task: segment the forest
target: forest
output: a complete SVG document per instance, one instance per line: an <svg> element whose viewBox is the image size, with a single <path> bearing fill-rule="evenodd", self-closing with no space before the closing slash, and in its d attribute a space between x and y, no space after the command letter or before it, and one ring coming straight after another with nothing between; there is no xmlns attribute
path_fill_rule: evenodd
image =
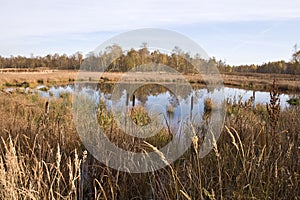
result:
<svg viewBox="0 0 300 200"><path fill-rule="evenodd" d="M0 56L0 69L9 68L29 68L33 69L38 68L46 68L60 70L78 70L85 59L93 59L98 65L107 66L107 71L112 72L125 72L140 65L148 63L159 63L173 68L184 73L196 73L196 72L193 66L205 63L207 66L212 65L216 65L221 73L264 73L285 74L300 75L300 50L298 50L296 45L293 53L289 61L284 61L284 60L272 62L267 62L260 65L247 65L233 66L221 60L217 60L214 56L207 61L202 59L201 55L197 54L193 56L188 52L184 52L180 47L175 46L172 52L168 54L161 52L158 50L150 51L148 48L146 43L142 44L140 49L132 49L128 51L124 51L119 45L115 44L106 48L104 52L100 52L97 56L93 52L85 56L79 52L71 55L63 54L61 55L57 53L44 56L33 56L28 57L22 56L16 56L4 57Z"/></svg>

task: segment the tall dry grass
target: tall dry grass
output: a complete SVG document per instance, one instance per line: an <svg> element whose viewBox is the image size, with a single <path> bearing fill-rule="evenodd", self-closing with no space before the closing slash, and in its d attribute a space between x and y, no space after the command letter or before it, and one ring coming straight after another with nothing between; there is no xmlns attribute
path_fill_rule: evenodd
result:
<svg viewBox="0 0 300 200"><path fill-rule="evenodd" d="M0 99L0 134L1 138L0 147L1 154L0 161L0 199L300 199L300 159L299 138L300 128L299 107L291 107L279 112L278 117L274 117L265 105L259 105L253 106L251 100L245 103L238 101L227 103L226 123L220 138L212 151L202 160L196 154L202 140L198 135L194 135L193 144L186 153L175 162L160 170L150 173L132 174L111 169L95 160L80 142L72 121L70 96L66 95L59 99L49 101L47 110L45 106L46 102L34 95L16 94L7 95L1 94ZM154 151L164 160L164 156L155 146L156 138L147 142L125 136L115 127L109 116L102 114L109 119L102 120L103 125L108 122L107 130L111 140L126 149L143 149ZM272 120L277 120L275 124ZM138 145L133 147L129 145Z"/></svg>

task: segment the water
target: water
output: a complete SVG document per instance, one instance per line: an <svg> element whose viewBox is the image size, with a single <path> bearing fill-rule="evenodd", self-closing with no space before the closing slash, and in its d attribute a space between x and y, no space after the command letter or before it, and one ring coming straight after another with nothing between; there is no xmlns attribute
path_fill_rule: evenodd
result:
<svg viewBox="0 0 300 200"><path fill-rule="evenodd" d="M134 92L135 96L133 101L133 96L127 97L127 90L122 90L116 93L114 90L114 85L110 84L104 84L97 86L96 90L91 86L86 84L80 89L82 93L87 95L97 103L99 103L103 99L109 111L115 109L115 111L121 113L125 111L127 106L132 107L134 101L135 106L141 106L145 107L148 113L159 113L161 118L160 120L168 122L171 127L175 127L178 122L188 119L192 119L194 121L202 121L202 117L204 112L204 99L211 98L214 102L221 103L227 98L232 101L241 99L244 102L248 100L253 94L253 90L246 90L242 89L225 87L221 89L214 89L213 91L209 91L205 88L192 90L190 93L176 95L171 91L164 87L155 85L147 85L141 87ZM46 91L41 91L41 88L46 86L37 86L36 91L41 97L48 98L60 98L60 96L66 93L73 94L75 91L74 85L67 85L65 86L52 86ZM256 91L254 104L265 104L270 102L270 96L269 92ZM286 102L294 95L282 94L278 97L280 98L280 105L283 110L290 105ZM191 109L191 103L193 97L193 109Z"/></svg>
<svg viewBox="0 0 300 200"><path fill-rule="evenodd" d="M179 104L188 110L190 106L190 100L192 95L194 96L194 102L203 105L205 99L213 95L217 98L218 94L216 93L224 94L224 97L232 101L241 99L244 102L248 100L253 94L253 90L247 90L235 88L224 87L221 91L217 89L213 91L209 91L205 88L192 91L193 94L189 94L183 97L180 96L178 97L166 89L159 89L153 90L153 85L148 88L139 90L137 96L135 100L135 104L145 106L148 111L154 105L159 105L166 110L170 105L174 108L174 112L175 116L180 113L180 109L177 108ZM29 88L23 89L23 92L36 92L40 96L46 98L60 98L60 96L67 93L71 94L75 91L73 83L69 85L61 86L52 86L44 90L42 89L47 87L43 85L38 85L35 89L31 90ZM108 107L111 108L112 104L111 98L114 87L112 84L106 84L103 86L98 87L96 91L92 89L88 86L82 88L83 92L88 93L95 100L99 102L101 98L104 99ZM265 104L270 102L270 96L269 92L255 91L255 104ZM280 94L280 105L282 109L286 108L290 106L287 101L291 98L297 96L296 94ZM120 103L124 103L126 100L125 93L127 92L123 91L119 98L120 99ZM6 88L5 91L8 92L12 92L19 88ZM218 100L222 101L223 97ZM130 102L132 106L132 98ZM203 107L199 110L203 111Z"/></svg>
<svg viewBox="0 0 300 200"><path fill-rule="evenodd" d="M214 89L211 91L205 88L196 89L188 91L175 87L176 91L171 90L164 86L152 84L142 85L133 91L134 96L129 94L127 90L121 87L121 89L117 90L115 85L111 84L102 84L95 86L86 83L80 86L80 92L86 95L98 105L100 101L104 101L108 110L111 110L118 114L113 116L118 116L125 112L127 108L135 105L135 107L141 106L145 108L151 119L158 119L162 122L164 126L168 123L168 126L176 133L179 129L178 124L183 121L191 121L195 122L200 126L203 120L205 99L209 98L219 105L226 99L230 101L240 100L244 102L250 99L250 97L254 94L252 90L247 90L227 87ZM71 85L47 87L43 85L38 86L34 89L23 89L23 92L36 92L40 97L47 98L59 98L65 94L69 94L71 95L79 89L75 90L75 87L72 83ZM256 91L254 103L257 104L265 104L270 102L270 96L269 92ZM280 105L282 109L289 107L287 100L296 95L282 94L279 96L280 100ZM6 92L12 92L18 88L7 88ZM151 113L156 114L155 117L151 117ZM127 82L127 86L131 86Z"/></svg>
<svg viewBox="0 0 300 200"><path fill-rule="evenodd" d="M74 91L74 87L73 85L61 86L54 86L50 87L47 91L40 90L43 88L46 88L46 86L42 85L38 86L37 86L36 90L39 95L39 96L47 98L49 98L53 96L55 98L59 98L60 96L61 95L65 93L73 93Z"/></svg>
<svg viewBox="0 0 300 200"><path fill-rule="evenodd" d="M254 94L252 90L246 90L242 89L225 87L221 89L214 89L213 91L209 91L205 88L203 88L192 90L186 93L182 92L175 94L167 88L159 85L150 84L141 86L134 93L135 97L133 101L133 96L128 97L127 90L121 90L116 93L114 84L104 84L98 85L96 90L90 85L84 84L80 91L87 95L97 103L99 103L101 99L104 100L106 105L109 110L116 109L121 113L125 110L127 106L132 107L134 101L135 106L141 106L145 107L148 113L160 113L162 121L169 121L171 126L175 126L178 122L188 118L192 119L195 121L201 121L204 111L204 103L205 99L210 98L215 102L219 103L223 102L227 98L232 101L241 99L244 102L250 99L250 97ZM69 85L61 86L54 86L47 88L43 85L36 86L36 89L30 90L29 88L23 89L23 92L36 92L40 96L44 98L59 98L65 94L72 94L75 92L75 88L73 84ZM256 91L254 104L265 104L270 102L270 96L269 92ZM282 94L279 96L280 100L280 105L282 109L289 107L288 100L296 95ZM19 88L6 88L6 92L12 92ZM193 97L193 109L191 109L191 103Z"/></svg>
<svg viewBox="0 0 300 200"><path fill-rule="evenodd" d="M169 91L160 90L162 91L155 91L155 94L151 94L151 92L147 91L143 92L149 94L140 95L140 97L136 97L135 102L136 105L142 105L147 107L145 108L150 108L150 106L154 104L156 105L160 104L164 108L175 103L176 105L180 102L186 101L187 104L190 99L192 94L186 97L175 97L174 94ZM234 99L239 100L240 98L244 102L249 99L253 94L253 90L247 90L235 88L224 87L222 91L216 89L213 91L209 91L206 89L197 89L193 91L194 97L195 95L194 101L199 103L203 103L204 99L219 92L220 93L224 92L225 97L233 101ZM54 86L50 87L47 91L41 91L40 89L46 86L38 86L35 91L42 97L49 98L53 97L55 98L59 98L61 94L68 93L72 94L74 91L74 85L68 85L64 86ZM98 103L100 100L100 98L105 99L108 107L111 107L112 102L111 99L112 88L99 88L95 91L88 87L81 89L90 95L94 95L93 96ZM269 92L255 91L255 104L265 104L270 102L270 96ZM280 101L280 105L282 109L289 107L287 100L296 95L284 94L279 95ZM122 102L126 101L124 90L120 97L120 101ZM176 106L174 112L177 113ZM11 91L12 89L8 88L7 90ZM130 102L132 105L132 100Z"/></svg>

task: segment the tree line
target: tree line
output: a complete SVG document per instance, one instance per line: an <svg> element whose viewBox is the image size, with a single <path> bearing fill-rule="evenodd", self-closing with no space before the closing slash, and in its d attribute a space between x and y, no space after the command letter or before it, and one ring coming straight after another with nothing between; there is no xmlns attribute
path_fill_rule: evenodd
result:
<svg viewBox="0 0 300 200"><path fill-rule="evenodd" d="M132 49L125 51L118 45L116 44L109 46L104 51L97 54L93 53L89 53L85 58L79 51L71 56L55 54L53 55L49 54L43 57L39 56L31 56L30 58L22 56L0 57L0 68L41 68L45 67L50 69L73 70L78 70L82 64L87 64L83 67L86 69L98 67L105 67L106 71L115 72L125 72L147 63L157 63L171 67L176 70L183 73L198 73L194 66L201 66L205 69L209 70L211 65L215 65L221 73L267 73L290 74L300 75L300 50L298 50L296 44L294 52L290 61L283 61L270 62L259 65L249 65L231 66L222 61L213 57L208 60L201 59L201 55L197 54L192 56L189 52L185 52L179 47L175 47L171 53L163 53L158 50L150 51L148 48L146 43L143 43L140 49Z"/></svg>
<svg viewBox="0 0 300 200"><path fill-rule="evenodd" d="M49 54L45 56L35 56L27 57L23 56L19 56L1 57L0 55L0 67L1 69L6 68L33 68L31 69L40 68L60 69L64 69L75 70L79 69L81 64L83 61L83 55L78 52L70 56L66 54L60 55L57 52L53 55Z"/></svg>
<svg viewBox="0 0 300 200"><path fill-rule="evenodd" d="M230 66L223 63L219 66L219 70L224 73L229 73L233 72L240 73L270 73L283 74L287 74L300 75L300 49L299 51L297 45L294 45L294 52L293 52L291 60L287 62L283 60L279 61L271 62L264 63L260 65L253 65L255 64L250 65Z"/></svg>

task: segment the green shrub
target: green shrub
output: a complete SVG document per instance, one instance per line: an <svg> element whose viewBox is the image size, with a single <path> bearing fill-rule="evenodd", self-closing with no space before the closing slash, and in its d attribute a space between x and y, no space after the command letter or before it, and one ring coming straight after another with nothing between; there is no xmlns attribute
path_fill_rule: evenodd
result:
<svg viewBox="0 0 300 200"><path fill-rule="evenodd" d="M299 106L300 106L300 99L298 98L292 98L287 101L290 105Z"/></svg>

